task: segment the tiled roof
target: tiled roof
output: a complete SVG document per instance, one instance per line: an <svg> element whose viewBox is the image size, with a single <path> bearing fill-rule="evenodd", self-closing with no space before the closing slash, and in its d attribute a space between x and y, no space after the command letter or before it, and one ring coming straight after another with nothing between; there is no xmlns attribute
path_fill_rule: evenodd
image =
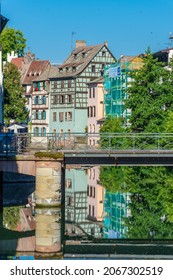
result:
<svg viewBox="0 0 173 280"><path fill-rule="evenodd" d="M24 61L24 57L20 57L16 58L12 58L11 63L12 63L17 66L18 69L22 70L22 66L24 65L22 65Z"/></svg>
<svg viewBox="0 0 173 280"><path fill-rule="evenodd" d="M50 78L72 77L74 77L76 76L83 71L94 57L105 45L106 48L106 45L104 44L98 44L100 45L90 46L85 46L79 47L73 50L73 51L70 55L65 61L64 63L59 66L57 72L53 74L55 75L50 75ZM72 67L76 67L77 68L75 72L72 68Z"/></svg>
<svg viewBox="0 0 173 280"><path fill-rule="evenodd" d="M130 62L137 56L122 56L119 60L119 62Z"/></svg>
<svg viewBox="0 0 173 280"><path fill-rule="evenodd" d="M33 79L34 80L44 72L50 63L48 60L36 60L31 62L29 67L26 73L25 77L23 81L23 84L32 84Z"/></svg>
<svg viewBox="0 0 173 280"><path fill-rule="evenodd" d="M38 77L33 80L34 81L43 81L48 80L49 76L52 75L57 72L57 68L56 66L52 66L50 63L45 70L45 71L42 72Z"/></svg>

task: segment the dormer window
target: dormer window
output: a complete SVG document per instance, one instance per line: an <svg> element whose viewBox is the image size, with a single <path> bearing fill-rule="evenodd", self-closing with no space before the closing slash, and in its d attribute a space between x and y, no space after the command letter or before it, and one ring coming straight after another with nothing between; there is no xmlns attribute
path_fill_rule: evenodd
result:
<svg viewBox="0 0 173 280"><path fill-rule="evenodd" d="M63 73L63 68L59 68L59 73Z"/></svg>
<svg viewBox="0 0 173 280"><path fill-rule="evenodd" d="M76 71L76 67L72 67L72 72L75 72Z"/></svg>
<svg viewBox="0 0 173 280"><path fill-rule="evenodd" d="M68 66L67 68L66 66L66 72L70 71L69 70Z"/></svg>
<svg viewBox="0 0 173 280"><path fill-rule="evenodd" d="M77 54L75 52L74 56L75 60L77 58Z"/></svg>
<svg viewBox="0 0 173 280"><path fill-rule="evenodd" d="M86 57L86 53L82 53L82 58L85 58Z"/></svg>

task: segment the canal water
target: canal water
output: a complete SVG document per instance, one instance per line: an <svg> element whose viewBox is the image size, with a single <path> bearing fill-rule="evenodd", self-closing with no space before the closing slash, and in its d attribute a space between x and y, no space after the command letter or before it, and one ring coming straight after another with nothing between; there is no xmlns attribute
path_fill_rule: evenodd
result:
<svg viewBox="0 0 173 280"><path fill-rule="evenodd" d="M87 167L65 170L65 192L62 192L63 197L61 206L56 208L37 208L35 204L35 178L31 176L25 178L21 178L21 184L16 183L15 175L11 181L10 173L6 174L1 191L0 224L0 259L60 259L77 257L86 258L110 258L114 256L133 255L143 256L152 255L166 255L173 256L173 217L172 196L173 190L172 169L166 170L162 167L96 167Z"/></svg>

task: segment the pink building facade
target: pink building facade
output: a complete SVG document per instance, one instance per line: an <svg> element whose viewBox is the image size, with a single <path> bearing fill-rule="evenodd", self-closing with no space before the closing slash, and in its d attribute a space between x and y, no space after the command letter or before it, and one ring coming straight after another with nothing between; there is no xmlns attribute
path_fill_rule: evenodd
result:
<svg viewBox="0 0 173 280"><path fill-rule="evenodd" d="M96 166L89 169L88 170L88 182L87 201L87 215L89 220L100 222L100 226L102 225L103 217L103 209L104 193L104 189L99 183L99 176L100 172L99 171L99 167Z"/></svg>
<svg viewBox="0 0 173 280"><path fill-rule="evenodd" d="M98 120L102 119L104 116L104 106L103 102L104 98L104 87L103 78L101 77L99 78L94 80L88 83L88 134L89 132L88 143L89 147L93 147L98 145L99 137L100 124L99 124Z"/></svg>

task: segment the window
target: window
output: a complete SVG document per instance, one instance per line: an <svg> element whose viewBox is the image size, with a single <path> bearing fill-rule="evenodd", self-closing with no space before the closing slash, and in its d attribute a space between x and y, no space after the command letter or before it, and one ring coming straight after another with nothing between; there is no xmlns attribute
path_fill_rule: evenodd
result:
<svg viewBox="0 0 173 280"><path fill-rule="evenodd" d="M54 89L57 89L57 81L54 81L53 83Z"/></svg>
<svg viewBox="0 0 173 280"><path fill-rule="evenodd" d="M59 68L59 73L63 73L63 68Z"/></svg>
<svg viewBox="0 0 173 280"><path fill-rule="evenodd" d="M91 98L91 88L89 88L89 98Z"/></svg>
<svg viewBox="0 0 173 280"><path fill-rule="evenodd" d="M53 122L57 121L57 113L55 112L53 112Z"/></svg>
<svg viewBox="0 0 173 280"><path fill-rule="evenodd" d="M91 216L91 205L89 205L89 216Z"/></svg>
<svg viewBox="0 0 173 280"><path fill-rule="evenodd" d="M75 52L74 57L76 60L77 58L77 54Z"/></svg>
<svg viewBox="0 0 173 280"><path fill-rule="evenodd" d="M53 95L53 104L57 104L58 102L58 96L57 95Z"/></svg>
<svg viewBox="0 0 173 280"><path fill-rule="evenodd" d="M42 133L41 131L42 136L46 136L46 128L44 127L42 127Z"/></svg>
<svg viewBox="0 0 173 280"><path fill-rule="evenodd" d="M95 133L95 124L93 124L93 133Z"/></svg>
<svg viewBox="0 0 173 280"><path fill-rule="evenodd" d="M59 121L62 122L64 121L64 112L59 112Z"/></svg>
<svg viewBox="0 0 173 280"><path fill-rule="evenodd" d="M45 91L46 87L46 83L47 82L43 81L43 88Z"/></svg>
<svg viewBox="0 0 173 280"><path fill-rule="evenodd" d="M93 205L92 207L92 215L94 218L95 214L95 209Z"/></svg>
<svg viewBox="0 0 173 280"><path fill-rule="evenodd" d="M89 185L87 185L87 195L89 198Z"/></svg>
<svg viewBox="0 0 173 280"><path fill-rule="evenodd" d="M39 129L40 128L36 127L34 129L34 136L39 136Z"/></svg>
<svg viewBox="0 0 173 280"><path fill-rule="evenodd" d="M42 101L43 104L46 105L46 96L43 96Z"/></svg>
<svg viewBox="0 0 173 280"><path fill-rule="evenodd" d="M92 133L92 127L90 123L89 126L89 133Z"/></svg>
<svg viewBox="0 0 173 280"><path fill-rule="evenodd" d="M92 186L90 186L90 197L92 197Z"/></svg>
<svg viewBox="0 0 173 280"><path fill-rule="evenodd" d="M34 99L34 104L37 105L39 101L39 97L37 96L35 96Z"/></svg>
<svg viewBox="0 0 173 280"><path fill-rule="evenodd" d="M64 80L61 80L61 88L64 88Z"/></svg>
<svg viewBox="0 0 173 280"><path fill-rule="evenodd" d="M72 119L72 112L65 112L65 121L71 121Z"/></svg>
<svg viewBox="0 0 173 280"><path fill-rule="evenodd" d="M37 109L35 112L35 119L38 120L39 118L39 111Z"/></svg>
<svg viewBox="0 0 173 280"><path fill-rule="evenodd" d="M67 206L71 206L72 202L72 197L68 196L67 197Z"/></svg>
<svg viewBox="0 0 173 280"><path fill-rule="evenodd" d="M59 99L59 103L62 104L64 104L64 99L65 101L64 96L65 95L60 95Z"/></svg>
<svg viewBox="0 0 173 280"><path fill-rule="evenodd" d="M106 53L105 51L102 51L102 55L103 57L107 54Z"/></svg>
<svg viewBox="0 0 173 280"><path fill-rule="evenodd" d="M90 117L93 117L93 107L90 107Z"/></svg>
<svg viewBox="0 0 173 280"><path fill-rule="evenodd" d="M95 98L95 88L93 88L93 98Z"/></svg>
<svg viewBox="0 0 173 280"><path fill-rule="evenodd" d="M93 106L93 117L97 116L96 115L96 108L97 107Z"/></svg>
<svg viewBox="0 0 173 280"><path fill-rule="evenodd" d="M34 85L34 90L36 91L40 90L40 83L39 82L35 82Z"/></svg>
<svg viewBox="0 0 173 280"><path fill-rule="evenodd" d="M91 68L92 73L95 73L95 65L92 65Z"/></svg>
<svg viewBox="0 0 173 280"><path fill-rule="evenodd" d="M44 109L41 113L41 119L45 120L46 118L46 111Z"/></svg>
<svg viewBox="0 0 173 280"><path fill-rule="evenodd" d="M68 88L71 88L71 80L68 80Z"/></svg>
<svg viewBox="0 0 173 280"><path fill-rule="evenodd" d="M29 98L26 99L26 104L29 105Z"/></svg>
<svg viewBox="0 0 173 280"><path fill-rule="evenodd" d="M67 220L70 221L71 221L71 212L67 212Z"/></svg>
<svg viewBox="0 0 173 280"><path fill-rule="evenodd" d="M67 95L67 103L72 103L72 95Z"/></svg>
<svg viewBox="0 0 173 280"><path fill-rule="evenodd" d="M76 67L72 67L72 72L75 72L76 71Z"/></svg>

